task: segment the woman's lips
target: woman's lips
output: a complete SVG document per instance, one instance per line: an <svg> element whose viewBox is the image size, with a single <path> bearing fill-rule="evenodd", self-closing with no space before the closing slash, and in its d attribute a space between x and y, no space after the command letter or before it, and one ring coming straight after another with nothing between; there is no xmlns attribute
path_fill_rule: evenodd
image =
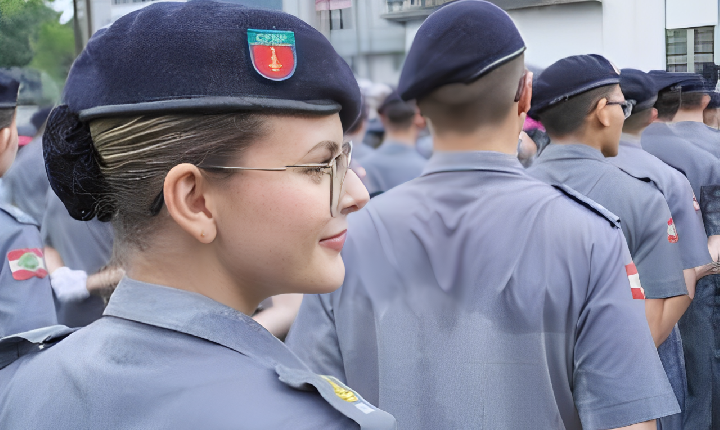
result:
<svg viewBox="0 0 720 430"><path fill-rule="evenodd" d="M320 245L336 251L341 252L345 242L347 234L347 230L345 230L340 233L334 236L324 239L320 240Z"/></svg>

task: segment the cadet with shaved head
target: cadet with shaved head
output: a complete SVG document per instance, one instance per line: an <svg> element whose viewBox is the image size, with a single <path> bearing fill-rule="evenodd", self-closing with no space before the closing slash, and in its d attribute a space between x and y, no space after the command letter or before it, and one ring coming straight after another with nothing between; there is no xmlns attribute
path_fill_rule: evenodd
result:
<svg viewBox="0 0 720 430"><path fill-rule="evenodd" d="M351 232L343 254L347 268L342 289L328 295L307 295L288 339L289 346L315 370L352 384L364 397L391 412L405 429L572 429L655 428L654 419L680 411L654 347L641 301L632 299L633 291L641 288L616 218L593 202L564 187L553 187L529 177L514 154L532 97L532 75L524 67L525 44L509 15L489 2L468 0L450 3L432 14L420 27L401 73L399 91L404 100L415 100L432 129L435 151L421 176L372 200L365 208L349 218Z"/></svg>

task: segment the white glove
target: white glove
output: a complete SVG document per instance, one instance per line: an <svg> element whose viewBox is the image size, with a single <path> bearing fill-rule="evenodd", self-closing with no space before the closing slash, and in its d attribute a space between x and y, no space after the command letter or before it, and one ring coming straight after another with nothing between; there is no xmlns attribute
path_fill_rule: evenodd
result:
<svg viewBox="0 0 720 430"><path fill-rule="evenodd" d="M90 294L87 289L87 280L88 276L85 271L77 270L72 270L67 267L61 267L50 274L51 285L57 299L63 302L80 301L90 296Z"/></svg>

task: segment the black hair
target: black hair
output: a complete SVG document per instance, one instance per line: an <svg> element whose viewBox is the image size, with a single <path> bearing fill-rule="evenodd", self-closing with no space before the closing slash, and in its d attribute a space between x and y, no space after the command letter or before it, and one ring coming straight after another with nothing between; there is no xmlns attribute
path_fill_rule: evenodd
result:
<svg viewBox="0 0 720 430"><path fill-rule="evenodd" d="M0 129L6 128L11 126L13 119L15 115L16 110L13 106L13 108L6 108L0 109Z"/></svg>
<svg viewBox="0 0 720 430"><path fill-rule="evenodd" d="M682 92L680 99L680 109L703 109L703 99L706 93L700 92Z"/></svg>
<svg viewBox="0 0 720 430"><path fill-rule="evenodd" d="M658 119L667 122L672 121L680 107L681 99L681 90L677 87L672 87L661 90L658 94L658 98L654 106L658 112Z"/></svg>
<svg viewBox="0 0 720 430"><path fill-rule="evenodd" d="M596 88L577 95L541 111L538 115L542 124L551 136L566 136L578 131L583 127L588 116L602 99L608 97L614 90L617 84L613 84Z"/></svg>
<svg viewBox="0 0 720 430"><path fill-rule="evenodd" d="M382 116L385 118L386 126L391 129L406 129L412 126L414 118L416 114L416 104L413 102L406 102L398 101L384 106L382 110Z"/></svg>

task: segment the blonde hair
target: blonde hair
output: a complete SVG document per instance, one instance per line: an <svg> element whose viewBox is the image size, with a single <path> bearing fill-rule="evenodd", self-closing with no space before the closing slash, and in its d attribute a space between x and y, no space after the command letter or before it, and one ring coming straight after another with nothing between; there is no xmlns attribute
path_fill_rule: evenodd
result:
<svg viewBox="0 0 720 430"><path fill-rule="evenodd" d="M131 246L144 250L158 223L168 215L161 210L164 202L162 193L165 177L174 166L184 163L198 165L205 161L217 165L224 165L232 157L239 155L264 133L262 117L257 114L241 113L211 115L181 114L151 117L147 116L101 119L91 121L90 128L93 142L97 152L98 161L107 189L99 199L99 213L110 214L115 232L115 241L118 246Z"/></svg>

